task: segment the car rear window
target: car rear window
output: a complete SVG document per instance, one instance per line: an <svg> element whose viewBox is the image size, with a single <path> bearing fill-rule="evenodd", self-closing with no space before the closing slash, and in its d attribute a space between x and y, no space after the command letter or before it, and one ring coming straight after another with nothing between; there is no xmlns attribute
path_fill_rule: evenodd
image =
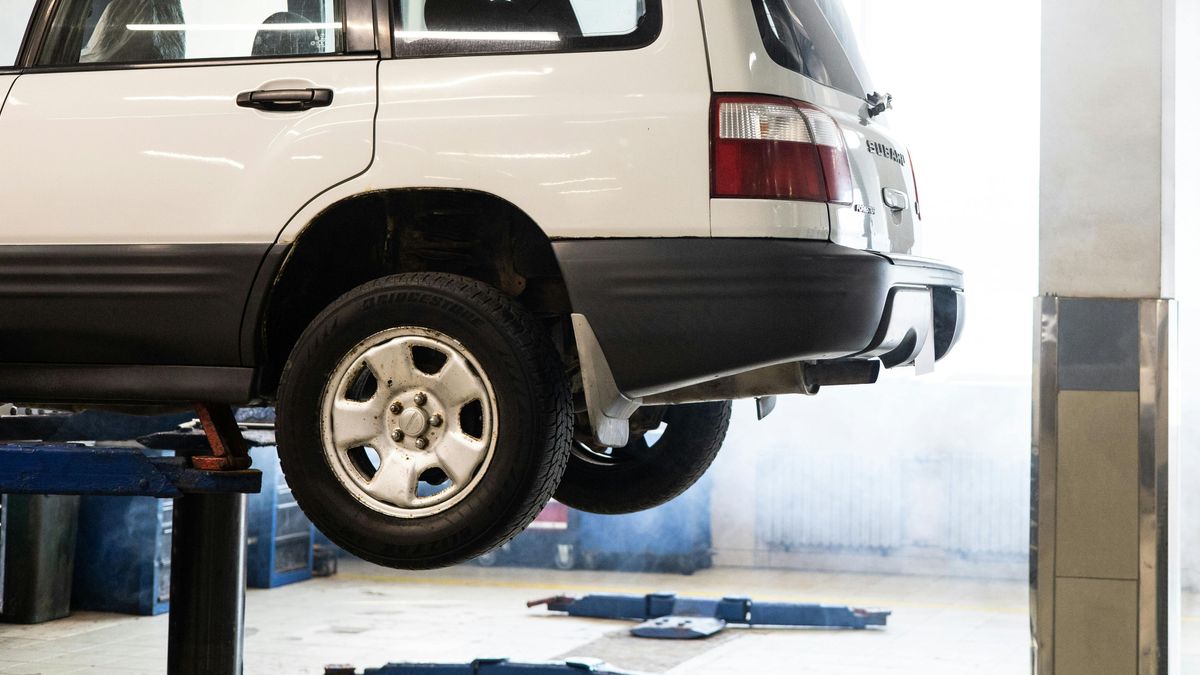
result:
<svg viewBox="0 0 1200 675"><path fill-rule="evenodd" d="M559 51L584 51L637 48L653 42L660 30L662 18L661 0L469 0L394 0L396 51L400 56L432 56Z"/></svg>
<svg viewBox="0 0 1200 675"><path fill-rule="evenodd" d="M768 54L779 64L818 82L858 97L865 97L870 90L869 80L852 25L839 0L751 0Z"/></svg>

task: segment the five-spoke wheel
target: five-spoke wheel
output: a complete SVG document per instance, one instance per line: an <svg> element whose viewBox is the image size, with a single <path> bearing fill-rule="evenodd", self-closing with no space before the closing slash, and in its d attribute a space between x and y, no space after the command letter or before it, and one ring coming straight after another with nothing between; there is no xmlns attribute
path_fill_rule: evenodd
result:
<svg viewBox="0 0 1200 675"><path fill-rule="evenodd" d="M496 394L473 355L457 340L427 328L403 327L385 331L366 340L344 358L329 381L324 397L325 423L323 441L327 459L345 486L363 503L383 513L409 519L443 512L465 497L479 482L495 449Z"/></svg>
<svg viewBox="0 0 1200 675"><path fill-rule="evenodd" d="M282 463L296 498L309 517L336 543L363 558L388 566L417 569L450 565L487 552L522 530L551 498L565 470L573 433L570 396L563 365L545 330L523 307L490 286L454 275L426 273L393 276L367 284L336 301L312 322L294 349L280 384L278 441Z"/></svg>

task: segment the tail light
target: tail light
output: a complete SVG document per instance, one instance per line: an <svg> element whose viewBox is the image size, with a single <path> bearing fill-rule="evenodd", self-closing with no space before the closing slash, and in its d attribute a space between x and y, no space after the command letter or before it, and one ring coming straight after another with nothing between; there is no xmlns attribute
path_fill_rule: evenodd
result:
<svg viewBox="0 0 1200 675"><path fill-rule="evenodd" d="M853 186L844 138L836 122L829 114L809 104L784 98L753 96L719 96L713 101L713 197L782 199L848 204L852 202Z"/></svg>

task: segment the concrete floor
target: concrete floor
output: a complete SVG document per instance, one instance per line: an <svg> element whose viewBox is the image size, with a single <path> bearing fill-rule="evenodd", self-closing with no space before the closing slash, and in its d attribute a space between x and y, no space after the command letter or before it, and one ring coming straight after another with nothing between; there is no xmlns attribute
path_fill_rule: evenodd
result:
<svg viewBox="0 0 1200 675"><path fill-rule="evenodd" d="M246 673L322 673L324 664L351 663L361 668L393 661L465 661L484 655L536 660L592 655L624 669L675 675L706 675L773 672L842 675L877 673L1012 675L1028 671L1027 591L1023 583L723 569L706 571L692 576L465 567L427 574L402 573L344 559L339 575L269 591L250 591L247 596ZM667 642L631 638L626 622L576 619L551 615L543 608L525 609L525 601L562 592L581 594L591 591L644 593L662 590L705 596L744 594L759 599L820 602L888 607L895 612L887 629L860 632L783 629L731 629L707 641ZM62 621L39 626L0 626L0 673L27 674L97 673L129 675L164 672L167 616L145 619L85 612Z"/></svg>
<svg viewBox="0 0 1200 675"><path fill-rule="evenodd" d="M774 673L837 675L897 674L904 675L1019 675L1029 670L1025 583L915 577L847 575L734 569L708 570L692 576L465 567L425 574L398 572L344 559L339 575L269 591L252 590L247 594L246 674L320 674L328 663L350 663L362 668L394 661L466 661L484 655L536 660L581 656L598 657L625 669L673 675L714 675ZM732 629L702 642L669 642L630 638L629 623L552 616L542 608L525 609L525 601L558 593L615 592L644 593L662 590L708 597L739 593L766 600L820 602L886 607L894 610L888 629L859 632L785 629ZM167 617L141 618L82 612L65 620L38 626L0 626L0 673L56 675L64 673L118 675L160 674L165 670ZM1184 618L1184 674L1200 674L1200 618ZM1184 613L1200 617L1200 599L1191 596Z"/></svg>

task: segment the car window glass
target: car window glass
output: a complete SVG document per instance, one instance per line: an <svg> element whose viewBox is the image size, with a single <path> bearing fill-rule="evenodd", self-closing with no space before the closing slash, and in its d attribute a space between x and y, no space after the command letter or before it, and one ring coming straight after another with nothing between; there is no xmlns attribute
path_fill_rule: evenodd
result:
<svg viewBox="0 0 1200 675"><path fill-rule="evenodd" d="M503 2L488 0L395 0L397 23L396 39L400 52L424 54L485 53L506 53L530 51L564 51L576 49L603 48L606 42L616 47L632 45L628 39L644 28L648 12L648 0L507 0Z"/></svg>
<svg viewBox="0 0 1200 675"><path fill-rule="evenodd" d="M51 33L39 60L42 65L133 63L202 59L286 57L337 53L341 47L343 28L339 0L68 0L61 4L54 18Z"/></svg>
<svg viewBox="0 0 1200 675"><path fill-rule="evenodd" d="M773 60L820 83L863 98L869 85L867 74L853 28L839 0L752 0L765 46Z"/></svg>
<svg viewBox="0 0 1200 675"><path fill-rule="evenodd" d="M34 5L36 0L2 0L0 4L0 67L6 67L15 65Z"/></svg>
<svg viewBox="0 0 1200 675"><path fill-rule="evenodd" d="M868 71L859 46L856 32L841 0L816 0L816 4L828 21L841 48L841 52L849 61L862 86L869 92L872 88Z"/></svg>

